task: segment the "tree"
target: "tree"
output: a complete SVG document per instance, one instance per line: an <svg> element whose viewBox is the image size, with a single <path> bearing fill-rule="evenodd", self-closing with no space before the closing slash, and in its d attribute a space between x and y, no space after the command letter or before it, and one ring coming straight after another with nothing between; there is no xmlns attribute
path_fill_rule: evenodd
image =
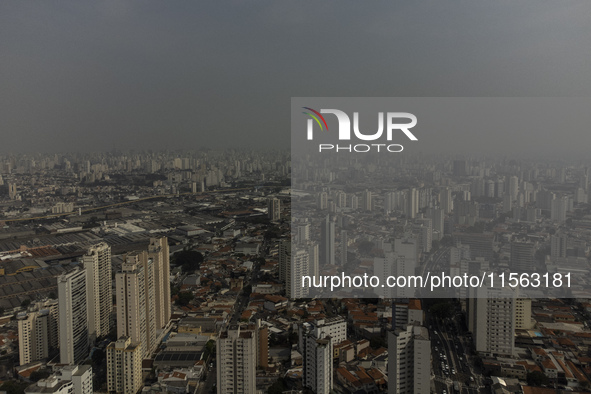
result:
<svg viewBox="0 0 591 394"><path fill-rule="evenodd" d="M190 250L184 250L176 253L173 257L176 266L181 266L182 271L185 273L189 272L193 272L199 269L200 265L204 259L203 255L199 252Z"/></svg>
<svg viewBox="0 0 591 394"><path fill-rule="evenodd" d="M283 378L279 378L274 384L270 386L267 392L269 394L281 394L288 389L287 388L285 384L285 383Z"/></svg>
<svg viewBox="0 0 591 394"><path fill-rule="evenodd" d="M29 299L27 299L23 301L22 301L21 306L24 310L25 309L31 304L31 300Z"/></svg>
<svg viewBox="0 0 591 394"><path fill-rule="evenodd" d="M279 238L279 237L281 234L281 232L279 228L275 226L265 232L264 237L267 241L268 240L275 238Z"/></svg>
<svg viewBox="0 0 591 394"><path fill-rule="evenodd" d="M181 292L178 294L178 298L176 302L178 306L185 306L189 304L194 298L194 295L190 292Z"/></svg>
<svg viewBox="0 0 591 394"><path fill-rule="evenodd" d="M297 332L293 331L291 333L290 331L289 338L288 336L290 344L297 344L299 339L299 336Z"/></svg>
<svg viewBox="0 0 591 394"><path fill-rule="evenodd" d="M23 394L25 389L29 384L30 383L23 383L15 381L8 381L4 383L0 386L0 390L6 391L7 394Z"/></svg>
<svg viewBox="0 0 591 394"><path fill-rule="evenodd" d="M202 359L207 361L211 355L215 354L216 347L215 342L214 340L210 340L206 343L203 357L204 358Z"/></svg>
<svg viewBox="0 0 591 394"><path fill-rule="evenodd" d="M386 348L388 346L387 343L386 339L379 335L375 335L370 338L370 344L371 348L376 349L378 349L382 347Z"/></svg>
<svg viewBox="0 0 591 394"><path fill-rule="evenodd" d="M180 287L178 286L171 285L171 296L173 297L179 294L180 290Z"/></svg>
<svg viewBox="0 0 591 394"><path fill-rule="evenodd" d="M103 350L101 349L95 349L93 352L92 357L92 361L94 365L100 365L103 361L105 357L105 354Z"/></svg>
<svg viewBox="0 0 591 394"><path fill-rule="evenodd" d="M33 372L32 372L29 378L32 382L36 382L42 379L44 379L50 376L50 373L47 371L41 370L37 370Z"/></svg>
<svg viewBox="0 0 591 394"><path fill-rule="evenodd" d="M529 386L540 386L549 384L549 380L547 376L543 373L539 371L528 372L526 378Z"/></svg>

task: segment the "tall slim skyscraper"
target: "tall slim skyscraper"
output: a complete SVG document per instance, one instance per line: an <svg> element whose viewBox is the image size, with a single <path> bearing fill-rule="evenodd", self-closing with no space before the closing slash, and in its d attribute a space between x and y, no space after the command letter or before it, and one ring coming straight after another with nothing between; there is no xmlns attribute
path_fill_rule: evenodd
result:
<svg viewBox="0 0 591 394"><path fill-rule="evenodd" d="M439 191L439 205L440 203L442 210L443 208L443 213L447 215L449 213L454 209L452 197L451 199L451 190L449 187L445 187ZM490 196L494 198L494 195ZM494 191L494 186L493 189Z"/></svg>
<svg viewBox="0 0 591 394"><path fill-rule="evenodd" d="M372 196L372 192L368 190L365 190L363 193L363 209L366 211L372 211L373 205Z"/></svg>
<svg viewBox="0 0 591 394"><path fill-rule="evenodd" d="M346 230L341 230L340 237L340 265L344 267L347 263L348 245L348 235Z"/></svg>
<svg viewBox="0 0 591 394"><path fill-rule="evenodd" d="M59 328L60 362L63 364L80 364L87 358L89 350L89 339L88 316L86 297L86 270L77 266L74 270L59 277L58 282L59 322Z"/></svg>
<svg viewBox="0 0 591 394"><path fill-rule="evenodd" d="M111 248L104 241L91 247L83 257L83 264L87 274L87 279L86 294L88 309L88 321L89 335L92 342L98 337L107 336L111 327L112 297L111 258Z"/></svg>
<svg viewBox="0 0 591 394"><path fill-rule="evenodd" d="M148 250L148 258L153 260L154 268L155 305L156 327L157 330L163 328L169 323L171 315L170 271L168 239L165 237L158 237L156 238L151 238Z"/></svg>
<svg viewBox="0 0 591 394"><path fill-rule="evenodd" d="M328 193L324 192L320 192L317 196L317 209L322 210L326 210L328 207Z"/></svg>
<svg viewBox="0 0 591 394"><path fill-rule="evenodd" d="M419 210L419 193L417 189L411 187L408 191L406 198L406 204L405 213L408 218L415 218L415 217Z"/></svg>
<svg viewBox="0 0 591 394"><path fill-rule="evenodd" d="M308 270L308 274L313 277L319 275L319 246L317 242L308 242L305 246L308 252L309 261Z"/></svg>
<svg viewBox="0 0 591 394"><path fill-rule="evenodd" d="M507 183L506 194L510 196L511 201L516 201L519 190L519 178L516 176L511 176L507 179Z"/></svg>
<svg viewBox="0 0 591 394"><path fill-rule="evenodd" d="M432 220L433 239L439 240L443 237L444 231L444 213L443 209L437 208L429 208L427 211L427 217L431 218Z"/></svg>
<svg viewBox="0 0 591 394"><path fill-rule="evenodd" d="M257 335L256 331L246 330L237 325L232 325L225 331L221 333L217 342L217 354L216 358L217 370L217 394L256 394L256 388L257 341Z"/></svg>
<svg viewBox="0 0 591 394"><path fill-rule="evenodd" d="M268 203L268 218L272 221L276 221L280 219L280 200L276 198L269 198Z"/></svg>
<svg viewBox="0 0 591 394"><path fill-rule="evenodd" d="M130 252L126 257L126 261L122 264L121 271L116 276L117 322L117 337L130 337L133 343L140 342L144 358L149 356L156 344L155 294L154 283L154 270L153 259L148 257L148 252Z"/></svg>
<svg viewBox="0 0 591 394"><path fill-rule="evenodd" d="M282 241L279 245L278 252L279 280L286 282L289 268L289 266L291 263L291 242L287 241Z"/></svg>
<svg viewBox="0 0 591 394"><path fill-rule="evenodd" d="M335 223L330 217L330 215L327 215L321 226L320 258L320 265L335 265Z"/></svg>

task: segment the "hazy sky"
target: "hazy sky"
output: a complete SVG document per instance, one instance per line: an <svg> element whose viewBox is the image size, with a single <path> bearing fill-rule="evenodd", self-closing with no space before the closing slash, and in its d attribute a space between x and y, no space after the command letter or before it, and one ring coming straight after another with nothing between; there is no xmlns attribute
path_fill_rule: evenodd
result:
<svg viewBox="0 0 591 394"><path fill-rule="evenodd" d="M21 1L0 2L0 152L45 151L95 151L117 149L197 148L203 146L289 147L290 100L291 96L591 96L591 1L546 0L324 1L114 1ZM591 145L591 138L584 134L575 144Z"/></svg>

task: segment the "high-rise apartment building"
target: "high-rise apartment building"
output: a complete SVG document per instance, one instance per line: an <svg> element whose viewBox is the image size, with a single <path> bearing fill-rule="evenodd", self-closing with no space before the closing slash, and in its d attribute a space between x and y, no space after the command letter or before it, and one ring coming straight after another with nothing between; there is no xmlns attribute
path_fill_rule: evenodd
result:
<svg viewBox="0 0 591 394"><path fill-rule="evenodd" d="M340 265L344 267L347 263L348 245L348 234L346 230L341 230L340 235Z"/></svg>
<svg viewBox="0 0 591 394"><path fill-rule="evenodd" d="M333 386L333 345L330 337L315 338L311 337L306 342L306 352L304 378L304 387L308 387L312 389L314 393L321 394L328 394L332 392Z"/></svg>
<svg viewBox="0 0 591 394"><path fill-rule="evenodd" d="M447 188L443 188L440 192L440 205L444 212L444 214L448 214L453 210L453 206L452 193L450 188L446 187Z"/></svg>
<svg viewBox="0 0 591 394"><path fill-rule="evenodd" d="M507 178L507 180L506 195L510 195L511 201L515 201L519 192L519 178L516 176L511 176Z"/></svg>
<svg viewBox="0 0 591 394"><path fill-rule="evenodd" d="M107 363L107 386L110 393L136 394L142 387L143 380L142 377L142 351L140 343L132 343L131 338L127 337L120 337L118 340L109 344L106 349Z"/></svg>
<svg viewBox="0 0 591 394"><path fill-rule="evenodd" d="M88 325L90 340L92 341L98 337L107 336L111 328L112 298L111 257L111 248L107 243L102 242L89 248L87 252L82 258L83 264L87 275L86 296L88 308Z"/></svg>
<svg viewBox="0 0 591 394"><path fill-rule="evenodd" d="M17 314L19 341L19 366L47 358L52 348L57 349L58 345L58 304L56 300L52 300L45 302L40 302L30 307L28 311Z"/></svg>
<svg viewBox="0 0 591 394"><path fill-rule="evenodd" d="M286 289L286 294L289 299L298 299L307 297L310 289L302 286L302 276L309 276L310 260L308 249L296 247L292 252L290 259L290 263L287 268Z"/></svg>
<svg viewBox="0 0 591 394"><path fill-rule="evenodd" d="M406 325L401 329L392 330L388 334L388 392L392 394L420 394L430 392L431 358L431 345L427 329L417 324L412 325Z"/></svg>
<svg viewBox="0 0 591 394"><path fill-rule="evenodd" d="M320 265L335 265L335 233L336 231L335 226L335 222L331 219L330 215L327 215L321 225L320 257Z"/></svg>
<svg viewBox="0 0 591 394"><path fill-rule="evenodd" d="M567 235L563 233L559 233L561 234L556 234L551 236L551 251L550 255L552 259L561 258L565 258L567 254Z"/></svg>
<svg viewBox="0 0 591 394"><path fill-rule="evenodd" d="M365 190L363 193L363 200L362 198L363 205L363 209L366 211L372 211L373 205L372 196L372 192L368 190Z"/></svg>
<svg viewBox="0 0 591 394"><path fill-rule="evenodd" d="M324 192L320 192L317 196L317 209L321 210L325 210L328 209L328 193Z"/></svg>
<svg viewBox="0 0 591 394"><path fill-rule="evenodd" d="M427 211L427 217L432 219L432 238L435 240L439 240L443 237L444 231L444 213L443 209L435 208L429 208Z"/></svg>
<svg viewBox="0 0 591 394"><path fill-rule="evenodd" d="M566 213L568 209L568 198L565 196L552 200L551 205L551 221L562 222L566 221Z"/></svg>
<svg viewBox="0 0 591 394"><path fill-rule="evenodd" d="M278 254L278 260L279 276L279 280L284 282L287 280L288 270L291 263L291 242L287 241L283 241L279 243Z"/></svg>
<svg viewBox="0 0 591 394"><path fill-rule="evenodd" d="M347 325L345 320L341 316L324 319L319 319L309 323L302 324L299 328L299 349L303 357L304 369L303 373L304 381L304 386L310 388L316 393L330 393L333 387L333 349L335 345L339 344L347 339Z"/></svg>
<svg viewBox="0 0 591 394"><path fill-rule="evenodd" d="M383 257L374 257L374 275L383 278L391 276L397 277L402 276L406 277L414 275L418 260L418 241L414 238L409 237L396 239L393 252L385 252ZM391 286L374 288L375 293L380 297L387 298L411 298L415 296L415 288L410 286L400 287L392 287Z"/></svg>
<svg viewBox="0 0 591 394"><path fill-rule="evenodd" d="M517 298L507 297L509 290L479 288L481 289L470 289L471 294L477 297L468 299L468 325L469 329L473 334L474 343L477 351L492 356L512 356L514 349L514 333L516 325L516 312Z"/></svg>
<svg viewBox="0 0 591 394"><path fill-rule="evenodd" d="M153 260L154 270L155 306L156 330L162 329L169 323L171 315L170 271L168 239L165 237L150 238L150 243L148 247L148 258Z"/></svg>
<svg viewBox="0 0 591 394"><path fill-rule="evenodd" d="M405 215L409 218L415 218L415 217L419 210L419 193L417 189L411 187L408 191L406 198Z"/></svg>
<svg viewBox="0 0 591 394"><path fill-rule="evenodd" d="M237 325L232 325L225 331L221 333L218 339L217 344L216 364L217 368L217 394L256 394L257 340L257 334L256 330L246 330Z"/></svg>
<svg viewBox="0 0 591 394"><path fill-rule="evenodd" d="M280 219L280 200L276 198L271 198L269 199L268 200L268 216L269 220L274 221L276 221Z"/></svg>
<svg viewBox="0 0 591 394"><path fill-rule="evenodd" d="M419 299L411 299L407 300L395 300L392 305L392 329L401 329L409 325L413 325L417 323L422 326L424 322L424 313L422 309L421 302Z"/></svg>
<svg viewBox="0 0 591 394"><path fill-rule="evenodd" d="M126 255L125 261L122 265L121 272L117 273L115 278L116 284L117 318L117 337L130 337L132 343L141 343L143 357L148 357L156 345L155 291L154 280L154 260L148 257L146 250L141 252L133 252Z"/></svg>
<svg viewBox="0 0 591 394"><path fill-rule="evenodd" d="M89 350L89 333L88 320L86 280L87 278L86 269L77 266L74 270L58 277L59 326L60 363L65 364L80 364L87 358Z"/></svg>
<svg viewBox="0 0 591 394"><path fill-rule="evenodd" d="M309 223L305 223L297 226L297 236L296 234L297 239L296 239L298 243L303 243L310 240L310 225Z"/></svg>
<svg viewBox="0 0 591 394"><path fill-rule="evenodd" d="M515 329L523 329L528 330L533 327L533 323L531 317L531 304L532 302L530 298L515 298Z"/></svg>
<svg viewBox="0 0 591 394"><path fill-rule="evenodd" d="M516 239L511 242L510 255L510 268L515 272L532 272L534 269L535 260L534 260L536 244L530 240L524 239Z"/></svg>
<svg viewBox="0 0 591 394"><path fill-rule="evenodd" d="M433 241L432 232L432 220L428 218L417 219L417 225L416 229L418 233L419 248L421 252L426 253L430 252L432 245L432 239Z"/></svg>

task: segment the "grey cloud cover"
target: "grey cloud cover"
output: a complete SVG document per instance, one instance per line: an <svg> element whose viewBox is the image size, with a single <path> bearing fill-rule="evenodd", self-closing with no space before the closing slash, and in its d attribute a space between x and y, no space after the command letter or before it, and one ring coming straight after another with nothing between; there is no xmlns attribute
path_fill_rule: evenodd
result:
<svg viewBox="0 0 591 394"><path fill-rule="evenodd" d="M585 1L367 1L273 1L229 2L119 1L110 0L93 2L65 1L42 2L24 1L0 3L0 108L0 151L90 151L120 149L197 148L203 146L289 147L290 97L322 96L591 96L591 50L591 2ZM585 134L572 148L591 142Z"/></svg>

